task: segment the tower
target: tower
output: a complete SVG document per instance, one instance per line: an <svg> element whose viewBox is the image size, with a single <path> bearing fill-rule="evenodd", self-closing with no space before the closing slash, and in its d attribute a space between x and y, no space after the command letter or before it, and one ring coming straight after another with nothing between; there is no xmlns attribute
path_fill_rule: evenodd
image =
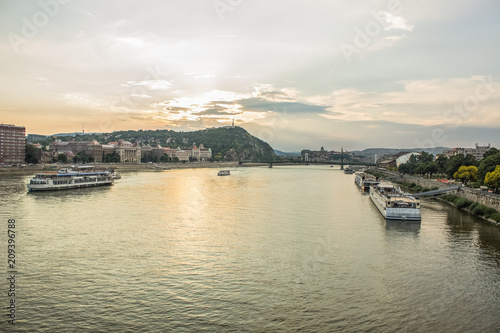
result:
<svg viewBox="0 0 500 333"><path fill-rule="evenodd" d="M341 170L344 170L344 160L343 145L341 148Z"/></svg>

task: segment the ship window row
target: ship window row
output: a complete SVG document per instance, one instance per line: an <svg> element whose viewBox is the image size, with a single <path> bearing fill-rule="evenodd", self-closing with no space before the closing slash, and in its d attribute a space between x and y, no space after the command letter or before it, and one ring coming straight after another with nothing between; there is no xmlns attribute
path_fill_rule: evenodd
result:
<svg viewBox="0 0 500 333"><path fill-rule="evenodd" d="M32 180L31 179L30 184L46 184L47 182L43 180Z"/></svg>

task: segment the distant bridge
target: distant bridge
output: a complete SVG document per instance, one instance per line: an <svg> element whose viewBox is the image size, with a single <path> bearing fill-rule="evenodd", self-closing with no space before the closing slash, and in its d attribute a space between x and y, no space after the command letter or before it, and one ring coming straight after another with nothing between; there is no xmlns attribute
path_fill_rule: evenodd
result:
<svg viewBox="0 0 500 333"><path fill-rule="evenodd" d="M281 161L277 160L279 161L263 161L259 162L241 161L240 160L239 165L260 163L269 165L270 168L274 165L330 165L340 165L342 170L345 165L355 166L353 165L366 166L375 166L375 164L358 162L351 162L347 163L340 161L321 162L313 161Z"/></svg>

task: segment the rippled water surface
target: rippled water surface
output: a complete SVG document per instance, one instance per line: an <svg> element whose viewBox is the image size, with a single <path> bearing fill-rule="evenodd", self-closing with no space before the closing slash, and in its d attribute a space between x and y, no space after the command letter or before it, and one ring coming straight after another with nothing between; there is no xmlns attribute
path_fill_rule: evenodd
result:
<svg viewBox="0 0 500 333"><path fill-rule="evenodd" d="M305 331L386 332L397 331L500 332L500 230L439 202L423 201L422 224L386 223L367 196L359 192L351 176L329 167L233 168L229 177L217 177L216 169L192 169L126 174L111 187L27 194L24 186L30 177L1 175L0 180L1 223L0 246L3 268L7 267L7 219L16 218L16 326L7 325L8 283L2 267L0 332L67 332L230 331Z"/></svg>

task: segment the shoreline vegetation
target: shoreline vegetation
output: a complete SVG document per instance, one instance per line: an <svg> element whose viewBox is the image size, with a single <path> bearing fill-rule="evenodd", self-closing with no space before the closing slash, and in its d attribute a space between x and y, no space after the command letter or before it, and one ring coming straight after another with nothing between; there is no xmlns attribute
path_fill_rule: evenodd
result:
<svg viewBox="0 0 500 333"><path fill-rule="evenodd" d="M455 194L447 194L433 199L446 202L462 211L475 216L485 221L500 228L500 212L495 209L474 201L468 199ZM426 187L418 185L414 182L410 183L402 181L398 178L395 172L386 171L394 174L394 177L387 177L387 174L379 172L376 170L367 170L366 172L371 174L379 178L385 178L394 183L396 183L411 193L419 193L438 189L438 187Z"/></svg>

